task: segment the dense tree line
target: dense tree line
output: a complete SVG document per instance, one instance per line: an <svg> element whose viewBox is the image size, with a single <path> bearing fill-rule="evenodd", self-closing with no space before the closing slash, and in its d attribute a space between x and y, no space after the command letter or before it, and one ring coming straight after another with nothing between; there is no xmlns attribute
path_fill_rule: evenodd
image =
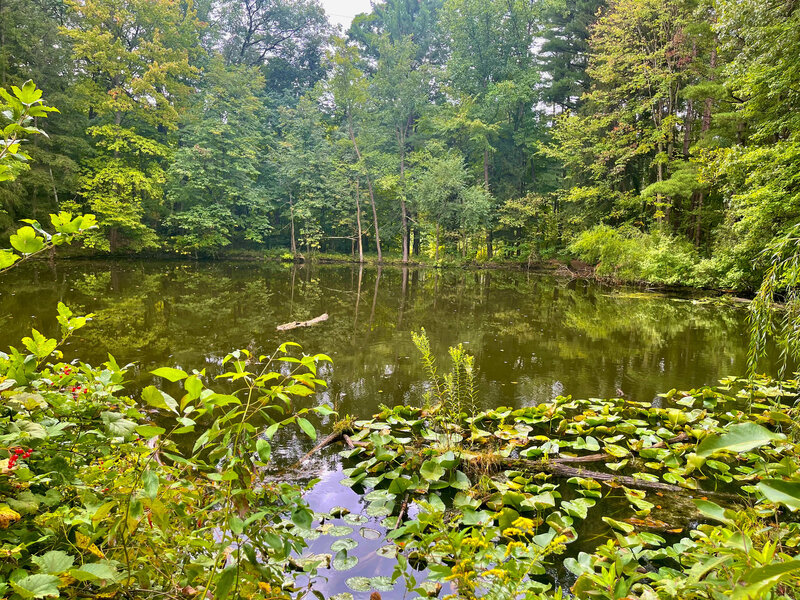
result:
<svg viewBox="0 0 800 600"><path fill-rule="evenodd" d="M334 30L317 0L0 0L0 87L34 79L61 113L50 119L49 134L30 143L31 167L0 191L0 228L11 229L20 218L39 217L57 209L95 213L100 225L88 242L99 251L166 249L204 254L228 247L282 247L294 252L325 250L396 255L407 261L415 256L536 260L569 253L599 264L599 273L629 279L750 289L759 281L762 250L789 234L800 219L800 4L788 0L383 0L356 18L348 32Z"/></svg>

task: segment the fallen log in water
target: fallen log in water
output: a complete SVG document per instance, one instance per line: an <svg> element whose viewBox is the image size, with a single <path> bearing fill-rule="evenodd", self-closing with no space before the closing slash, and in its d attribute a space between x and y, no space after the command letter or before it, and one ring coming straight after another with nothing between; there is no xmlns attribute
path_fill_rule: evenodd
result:
<svg viewBox="0 0 800 600"><path fill-rule="evenodd" d="M605 453L598 453L581 456L569 457L563 457L552 459L552 462L561 464L574 463L597 462L614 460L616 458L613 455ZM645 447L639 450L644 450L664 448L671 444L683 442L689 440L689 436L683 432L677 436L650 446ZM640 451L633 451L637 453Z"/></svg>
<svg viewBox="0 0 800 600"><path fill-rule="evenodd" d="M733 502L741 502L746 499L736 494L709 490L692 489L662 482L651 481L615 474L572 467L555 460L539 461L510 458L501 458L497 461L504 466L538 472L542 472L565 478L578 477L613 483L630 488L664 492L695 493L700 496L712 496L726 499Z"/></svg>
<svg viewBox="0 0 800 600"><path fill-rule="evenodd" d="M327 313L321 315L312 319L305 321L296 321L280 325L275 328L279 331L286 331L302 327L309 327L320 323L328 320L329 316Z"/></svg>

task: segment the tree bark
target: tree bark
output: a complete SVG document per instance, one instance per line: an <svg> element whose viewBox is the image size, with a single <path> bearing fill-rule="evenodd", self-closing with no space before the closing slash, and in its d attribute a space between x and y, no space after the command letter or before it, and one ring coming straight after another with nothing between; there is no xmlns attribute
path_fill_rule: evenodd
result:
<svg viewBox="0 0 800 600"><path fill-rule="evenodd" d="M294 218L293 203L291 193L289 194L290 212L290 227L291 239L290 243L291 247L291 252L293 256L297 256L297 250L295 232L295 223Z"/></svg>
<svg viewBox="0 0 800 600"><path fill-rule="evenodd" d="M405 172L405 136L404 132L398 132L398 140L400 147L400 179L401 193L400 197L401 209L401 223L402 245L402 263L408 263L409 257L409 232L406 199Z"/></svg>
<svg viewBox="0 0 800 600"><path fill-rule="evenodd" d="M356 211L357 229L358 243L359 263L363 263L364 259L363 255L362 228L360 210L360 178L356 178Z"/></svg>
<svg viewBox="0 0 800 600"><path fill-rule="evenodd" d="M367 169L366 176L374 223L376 248L378 256L378 261L382 263L382 254L377 213L374 196L374 191L371 178ZM362 157L354 132L351 115L348 110L347 118L350 138L359 161L362 161Z"/></svg>

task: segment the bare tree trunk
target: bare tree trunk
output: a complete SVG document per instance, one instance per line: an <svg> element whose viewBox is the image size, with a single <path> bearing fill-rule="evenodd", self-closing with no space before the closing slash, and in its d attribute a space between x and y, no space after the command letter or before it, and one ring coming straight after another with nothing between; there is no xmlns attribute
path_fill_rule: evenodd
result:
<svg viewBox="0 0 800 600"><path fill-rule="evenodd" d="M694 240L696 247L700 246L702 227L702 212L704 200L704 192L700 191L698 195L695 211L695 223ZM713 98L709 97L704 100L704 107L702 119L701 130L703 134L710 130L712 118ZM717 65L717 50L716 52L717 37L715 36L713 45L710 56L710 65L712 72L709 79L712 81L716 78L713 70Z"/></svg>
<svg viewBox="0 0 800 600"><path fill-rule="evenodd" d="M490 192L489 179L489 161L488 146L484 150L483 162L484 180L484 187L487 194ZM493 241L491 227L490 227L486 234L487 259L492 259L493 255Z"/></svg>
<svg viewBox="0 0 800 600"><path fill-rule="evenodd" d="M291 252L293 256L297 256L297 249L295 233L295 226L293 204L291 194L289 194L290 210L290 222L291 242L290 240L291 248Z"/></svg>
<svg viewBox="0 0 800 600"><path fill-rule="evenodd" d="M377 213L375 202L373 185L368 171L367 170L366 175L371 206L373 215L375 234L375 240L378 257L378 261L382 262L382 254ZM362 161L362 156L360 152L354 132L351 115L348 113L347 117L350 137L354 147L358 160Z"/></svg>
<svg viewBox="0 0 800 600"><path fill-rule="evenodd" d="M688 160L691 137L693 114L693 103L691 99L687 99L686 119L684 128L683 151L683 157Z"/></svg>
<svg viewBox="0 0 800 600"><path fill-rule="evenodd" d="M363 250L363 239L360 209L360 178L356 178L356 212L357 226L358 244L359 262L364 263Z"/></svg>
<svg viewBox="0 0 800 600"><path fill-rule="evenodd" d="M398 139L400 146L400 169L401 191L400 201L401 205L401 223L402 245L402 259L403 263L408 263L409 257L409 234L408 219L406 201L405 170L405 134L399 134Z"/></svg>
<svg viewBox="0 0 800 600"><path fill-rule="evenodd" d="M51 183L53 191L54 199L57 208L59 206L59 202L56 184L54 178L51 166L49 169L50 179L51 177Z"/></svg>
<svg viewBox="0 0 800 600"><path fill-rule="evenodd" d="M437 222L436 226L436 230L435 253L435 261L438 262L439 258L440 236L440 226L439 222Z"/></svg>

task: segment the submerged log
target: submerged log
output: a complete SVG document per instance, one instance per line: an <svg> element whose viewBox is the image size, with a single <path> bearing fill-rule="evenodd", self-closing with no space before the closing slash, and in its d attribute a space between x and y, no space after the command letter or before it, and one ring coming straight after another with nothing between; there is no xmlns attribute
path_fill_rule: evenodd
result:
<svg viewBox="0 0 800 600"><path fill-rule="evenodd" d="M697 494L701 496L713 496L726 499L735 502L741 502L747 499L735 494L709 490L693 489L670 484L639 479L633 477L572 467L555 460L543 461L535 461L526 459L504 458L499 458L499 463L504 466L538 472L542 472L564 478L579 477L599 481L615 483L626 487L648 491L675 492L684 493L688 492Z"/></svg>
<svg viewBox="0 0 800 600"><path fill-rule="evenodd" d="M581 456L571 457L564 457L552 459L552 462L561 464L574 463L597 462L603 462L616 459L613 455L605 453L598 453ZM645 447L638 450L632 451L638 454L642 450L646 450L664 448L671 444L683 442L689 440L689 435L684 432L677 436L650 446Z"/></svg>
<svg viewBox="0 0 800 600"><path fill-rule="evenodd" d="M277 331L288 331L296 328L305 327L309 327L320 323L328 320L329 316L326 312L323 314L310 320L304 321L296 321L287 323L277 326Z"/></svg>

